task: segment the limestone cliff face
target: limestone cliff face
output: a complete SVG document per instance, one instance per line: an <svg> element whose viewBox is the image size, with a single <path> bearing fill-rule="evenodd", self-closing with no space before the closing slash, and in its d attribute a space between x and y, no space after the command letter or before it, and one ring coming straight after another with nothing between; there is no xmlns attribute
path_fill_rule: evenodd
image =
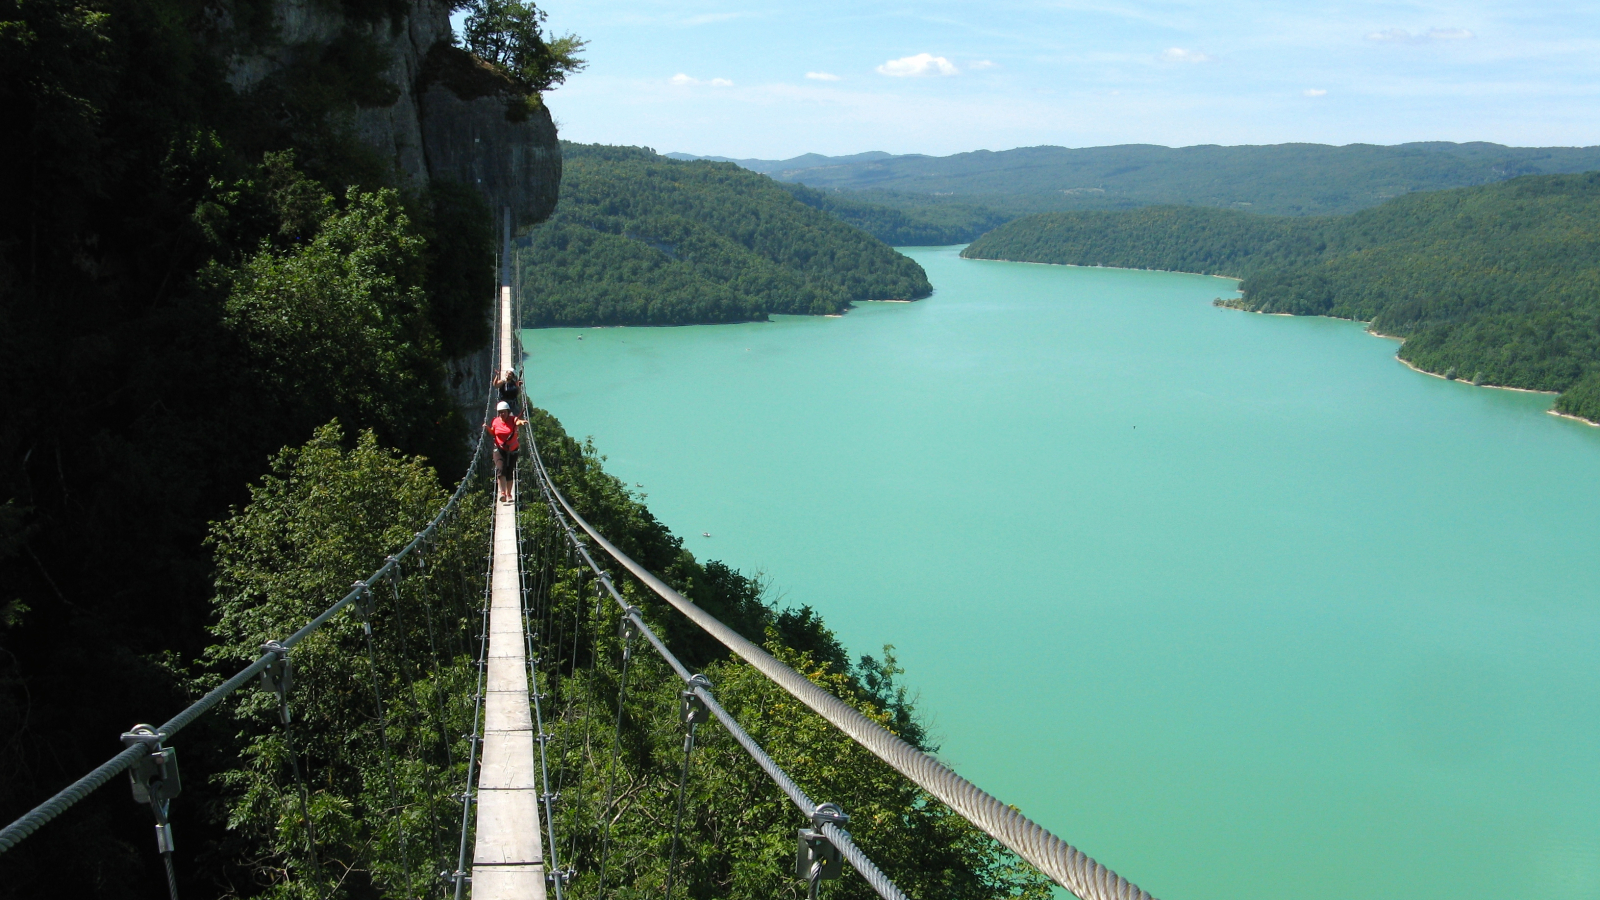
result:
<svg viewBox="0 0 1600 900"><path fill-rule="evenodd" d="M229 82L245 93L300 62L338 52L338 41L354 34L383 49L389 64L382 78L396 89L392 104L359 106L344 113L346 126L366 145L394 164L397 182L416 189L440 180L474 186L484 195L498 222L503 208L509 208L518 230L545 220L555 208L561 176L561 153L554 123L543 103L518 96L512 84L497 72L450 44L449 6L438 0L408 0L403 14L373 21L352 21L337 0L272 0L267 38L243 38L233 19L234 0L221 0L214 16L216 44L227 57ZM478 415L492 359L489 347L451 363L450 387L470 421Z"/></svg>
<svg viewBox="0 0 1600 900"><path fill-rule="evenodd" d="M348 124L362 142L393 162L401 182L419 187L435 180L449 180L478 187L496 212L508 205L519 228L544 220L555 206L562 162L554 124L544 105L516 97L511 83L449 45L449 6L437 0L410 0L403 16L367 22L349 20L335 0L273 0L270 39L249 41L233 40L228 62L229 82L243 93L299 61L324 54L344 35L356 32L386 50L390 64L383 78L399 90L392 105L358 107L348 115ZM231 38L231 18L220 13L218 30Z"/></svg>

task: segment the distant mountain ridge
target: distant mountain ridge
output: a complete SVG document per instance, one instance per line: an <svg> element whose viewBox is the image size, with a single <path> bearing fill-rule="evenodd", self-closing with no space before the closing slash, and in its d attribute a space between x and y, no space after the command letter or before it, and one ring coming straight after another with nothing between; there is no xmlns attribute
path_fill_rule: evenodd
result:
<svg viewBox="0 0 1600 900"><path fill-rule="evenodd" d="M978 204L1009 219L1027 213L1084 209L1128 209L1151 205L1203 206L1282 215L1348 214L1408 193L1493 183L1528 174L1568 174L1600 169L1600 147L1513 147L1490 143L1417 142L1390 146L1359 144L1339 146L1302 143L1234 146L1202 145L1178 148L1141 144L1083 148L1041 146L999 151L982 150L942 157L875 152L837 157L808 154L785 160L729 160L748 169L820 190L873 191L872 202L908 209L943 203Z"/></svg>
<svg viewBox="0 0 1600 900"><path fill-rule="evenodd" d="M880 151L869 151L845 156L833 157L815 153L808 153L784 160L740 159L718 156L699 156L678 152L661 154L668 158L683 161L693 161L730 162L746 169L787 181L795 181L794 175L814 170L860 163L869 163L902 157Z"/></svg>

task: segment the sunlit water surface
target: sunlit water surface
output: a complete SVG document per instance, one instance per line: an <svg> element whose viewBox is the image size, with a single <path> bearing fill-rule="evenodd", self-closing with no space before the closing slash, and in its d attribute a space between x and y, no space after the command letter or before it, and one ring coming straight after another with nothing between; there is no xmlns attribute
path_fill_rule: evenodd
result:
<svg viewBox="0 0 1600 900"><path fill-rule="evenodd" d="M529 391L577 436L593 436L617 476L645 487L651 509L699 555L769 575L785 603L814 605L857 653L894 643L949 763L1164 900L1597 898L1600 881L1600 430L1545 414L1550 397L1472 387L1418 374L1394 360L1395 345L1346 322L1251 315L1211 307L1234 283L1204 276L966 261L952 248L913 248L939 292L916 304L867 304L842 318L785 317L765 325L527 331Z"/></svg>

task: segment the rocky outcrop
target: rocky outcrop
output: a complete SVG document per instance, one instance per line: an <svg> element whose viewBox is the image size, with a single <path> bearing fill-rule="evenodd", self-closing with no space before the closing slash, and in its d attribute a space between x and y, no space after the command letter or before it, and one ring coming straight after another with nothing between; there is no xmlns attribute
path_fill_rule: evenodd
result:
<svg viewBox="0 0 1600 900"><path fill-rule="evenodd" d="M561 174L560 145L551 115L537 96L521 98L513 84L496 70L462 50L440 43L431 48L416 82L423 137L430 177L474 186L484 194L496 212L510 207L516 228L546 219L556 205Z"/></svg>
<svg viewBox="0 0 1600 900"><path fill-rule="evenodd" d="M353 37L378 50L388 66L380 78L393 87L391 103L360 103L338 114L362 143L393 163L397 183L416 189L444 180L475 187L483 194L499 223L502 210L509 207L517 230L545 220L555 208L561 176L561 153L553 118L537 96L525 97L503 75L450 43L449 5L438 0L412 0L394 5L395 16L354 21L337 0L272 0L270 24L253 30L235 23L233 0L219 0L213 16L215 46L227 59L228 79L237 91L248 92L297 65L339 54ZM470 421L477 417L492 363L489 347L450 363L449 387Z"/></svg>
<svg viewBox="0 0 1600 900"><path fill-rule="evenodd" d="M301 61L321 57L352 33L382 48L389 61L382 78L397 89L395 101L386 105L360 105L348 113L348 124L361 141L394 164L399 182L417 188L440 179L478 187L496 212L510 206L518 228L544 220L554 208L560 179L560 151L553 120L538 98L523 98L510 81L450 43L449 6L437 0L411 0L400 17L354 22L331 0L274 0L268 38L247 40L237 35L230 13L217 14L219 46L228 46L228 78L235 89L246 92Z"/></svg>

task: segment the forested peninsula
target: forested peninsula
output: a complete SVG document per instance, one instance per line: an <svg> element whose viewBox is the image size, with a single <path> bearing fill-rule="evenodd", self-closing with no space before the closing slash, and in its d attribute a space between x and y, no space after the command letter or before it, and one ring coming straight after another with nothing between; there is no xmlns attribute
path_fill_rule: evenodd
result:
<svg viewBox="0 0 1600 900"><path fill-rule="evenodd" d="M921 267L872 236L802 202L770 179L728 163L677 161L641 148L564 143L561 197L554 216L518 247L524 326L579 325L668 325L763 320L770 314L840 314L859 301L923 299L933 291Z"/></svg>
<svg viewBox="0 0 1600 900"><path fill-rule="evenodd" d="M1496 184L1408 195L1348 216L1282 217L1191 207L1154 207L1118 213L1078 212L1038 214L1010 222L972 243L962 254L968 258L1189 271L1242 278L1242 297L1217 303L1259 312L1330 316L1368 322L1374 332L1405 339L1398 356L1421 370L1479 384L1558 392L1555 411L1600 422L1600 172L1574 175L1527 176Z"/></svg>

